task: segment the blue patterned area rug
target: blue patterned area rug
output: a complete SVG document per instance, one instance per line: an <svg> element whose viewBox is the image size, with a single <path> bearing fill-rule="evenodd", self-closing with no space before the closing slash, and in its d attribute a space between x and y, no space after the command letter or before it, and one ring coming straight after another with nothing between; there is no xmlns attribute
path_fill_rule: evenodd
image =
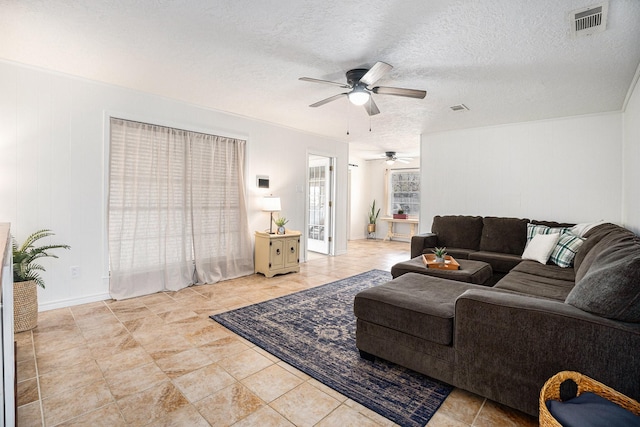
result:
<svg viewBox="0 0 640 427"><path fill-rule="evenodd" d="M361 274L297 293L216 315L210 316L214 320L284 361L346 396L402 426L424 426L452 390L451 386L391 363L378 359L373 363L360 358L355 342L356 321L353 311L354 296L361 290L387 282L392 278L389 273L381 270L373 270Z"/></svg>

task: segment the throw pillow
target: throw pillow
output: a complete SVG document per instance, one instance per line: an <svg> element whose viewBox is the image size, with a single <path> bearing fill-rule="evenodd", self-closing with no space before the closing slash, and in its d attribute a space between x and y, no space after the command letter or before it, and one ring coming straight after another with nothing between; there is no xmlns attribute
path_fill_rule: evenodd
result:
<svg viewBox="0 0 640 427"><path fill-rule="evenodd" d="M565 232L560 237L550 256L550 260L555 264L564 268L573 266L573 261L579 248L584 244L584 239L575 235L570 232Z"/></svg>
<svg viewBox="0 0 640 427"><path fill-rule="evenodd" d="M531 241L536 234L554 234L556 233L561 234L569 230L568 228L564 227L549 227L545 225L534 224L529 222L527 225L527 245Z"/></svg>
<svg viewBox="0 0 640 427"><path fill-rule="evenodd" d="M542 264L546 264L550 256L560 237L558 233L552 234L536 234L527 245L522 255L522 259L536 261Z"/></svg>
<svg viewBox="0 0 640 427"><path fill-rule="evenodd" d="M590 230L595 227L599 225L604 224L604 221L598 221L600 222L584 223L580 223L570 228L570 231L575 235L582 237Z"/></svg>
<svg viewBox="0 0 640 427"><path fill-rule="evenodd" d="M634 238L612 245L601 251L597 258L593 261L585 275L578 281L567 297L565 302L587 312L603 317L626 322L640 323L640 245Z"/></svg>

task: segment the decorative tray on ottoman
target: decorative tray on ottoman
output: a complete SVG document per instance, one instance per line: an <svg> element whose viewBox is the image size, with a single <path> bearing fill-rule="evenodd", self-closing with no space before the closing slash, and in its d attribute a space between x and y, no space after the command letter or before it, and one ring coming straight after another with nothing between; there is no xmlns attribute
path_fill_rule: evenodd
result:
<svg viewBox="0 0 640 427"><path fill-rule="evenodd" d="M427 268L432 268L446 270L457 270L460 268L460 264L452 257L448 255L445 256L445 262L441 263L437 262L435 254L422 254L423 262Z"/></svg>

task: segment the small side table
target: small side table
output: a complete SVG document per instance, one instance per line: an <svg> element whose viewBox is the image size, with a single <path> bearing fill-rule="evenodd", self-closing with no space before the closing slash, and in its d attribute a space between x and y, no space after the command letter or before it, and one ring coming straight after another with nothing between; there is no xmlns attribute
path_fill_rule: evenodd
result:
<svg viewBox="0 0 640 427"><path fill-rule="evenodd" d="M287 230L285 234L271 234L263 232L255 232L255 251L254 255L255 273L261 273L268 277L272 277L277 274L282 274L300 271L299 263L300 231Z"/></svg>
<svg viewBox="0 0 640 427"><path fill-rule="evenodd" d="M399 237L411 239L416 233L416 229L418 224L418 219L395 219L391 217L385 217L380 220L385 221L388 223L388 229L387 234L384 240L390 240L394 237ZM394 232L394 224L410 224L410 234L402 234Z"/></svg>

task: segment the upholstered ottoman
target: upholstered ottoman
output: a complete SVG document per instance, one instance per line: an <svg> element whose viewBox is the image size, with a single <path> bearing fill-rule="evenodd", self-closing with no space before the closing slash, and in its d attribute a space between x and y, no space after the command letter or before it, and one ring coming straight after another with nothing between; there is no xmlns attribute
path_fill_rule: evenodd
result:
<svg viewBox="0 0 640 427"><path fill-rule="evenodd" d="M357 318L356 343L362 357L371 360L376 356L441 380L452 383L453 379L455 352L452 345L453 339L455 300L468 289L479 289L477 285L443 279L409 272L384 284L359 292L354 298L354 313Z"/></svg>
<svg viewBox="0 0 640 427"><path fill-rule="evenodd" d="M391 274L394 279L402 275L410 272L463 282L481 285L488 281L492 276L493 273L490 264L481 261L477 261L462 259L455 259L460 265L460 270L450 270L427 268L422 260L422 256L418 256L408 261L401 262L394 265L391 270Z"/></svg>

